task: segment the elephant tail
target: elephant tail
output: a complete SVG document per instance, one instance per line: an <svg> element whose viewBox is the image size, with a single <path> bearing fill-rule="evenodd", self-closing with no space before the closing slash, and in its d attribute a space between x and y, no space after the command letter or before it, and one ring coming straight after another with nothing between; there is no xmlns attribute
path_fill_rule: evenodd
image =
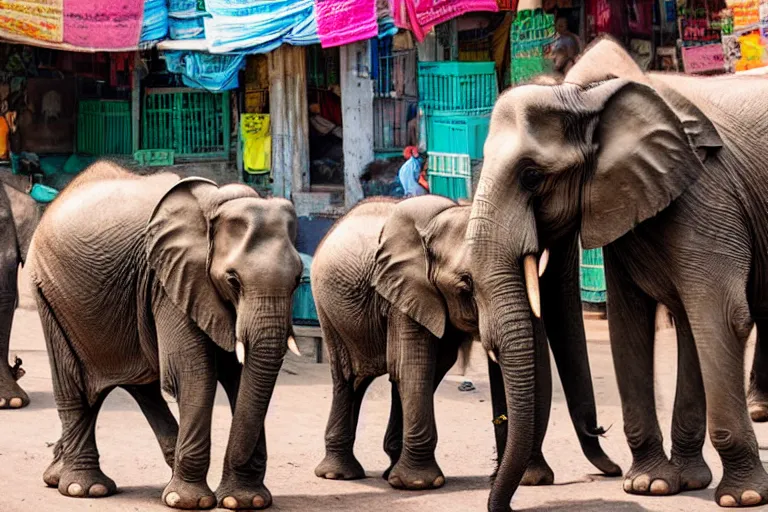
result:
<svg viewBox="0 0 768 512"><path fill-rule="evenodd" d="M462 342L460 346L459 346L457 362L458 364L458 370L460 371L461 375L465 375L467 369L469 365L474 340L470 338Z"/></svg>

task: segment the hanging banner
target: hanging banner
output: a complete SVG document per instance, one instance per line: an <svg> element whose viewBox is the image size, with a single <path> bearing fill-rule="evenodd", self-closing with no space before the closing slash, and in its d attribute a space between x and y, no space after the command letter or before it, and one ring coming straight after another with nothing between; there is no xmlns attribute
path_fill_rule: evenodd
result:
<svg viewBox="0 0 768 512"><path fill-rule="evenodd" d="M241 138L243 146L243 158L244 170L250 174L263 174L271 171L271 139L270 118L270 114L241 114Z"/></svg>
<svg viewBox="0 0 768 512"><path fill-rule="evenodd" d="M95 51L129 51L137 48L142 27L144 0L0 0L0 38L22 42L28 42L33 45L37 42L45 46L56 48Z"/></svg>
<svg viewBox="0 0 768 512"><path fill-rule="evenodd" d="M683 65L685 73L690 74L699 74L720 71L724 71L724 57L722 43L697 46L685 47L681 48Z"/></svg>
<svg viewBox="0 0 768 512"><path fill-rule="evenodd" d="M0 0L0 35L12 39L19 37L55 43L61 43L63 39L63 29L64 25L63 12L63 0Z"/></svg>
<svg viewBox="0 0 768 512"><path fill-rule="evenodd" d="M521 83L541 74L551 72L553 68L551 49L555 36L555 30L554 15L544 13L541 9L519 11L512 25L510 33L511 53L511 77L513 85Z"/></svg>

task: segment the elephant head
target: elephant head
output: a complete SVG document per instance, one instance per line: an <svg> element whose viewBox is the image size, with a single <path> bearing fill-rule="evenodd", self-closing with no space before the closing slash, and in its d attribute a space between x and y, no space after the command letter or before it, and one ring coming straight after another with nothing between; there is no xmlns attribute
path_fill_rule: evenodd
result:
<svg viewBox="0 0 768 512"><path fill-rule="evenodd" d="M438 338L442 338L445 333L447 321L460 330L471 333L477 330L476 314L472 292L472 280L469 273L464 241L470 210L469 206L459 206L449 199L438 196L426 196L402 201L397 205L381 231L377 251L373 285L377 292L399 310L427 329Z"/></svg>
<svg viewBox="0 0 768 512"><path fill-rule="evenodd" d="M489 502L491 510L508 510L510 500L526 468L534 426L534 335L532 317L541 315L537 263L544 250L580 231L583 248L598 248L610 243L669 205L704 171L703 160L722 143L712 123L696 106L672 90L651 82L615 42L604 38L584 54L561 83L523 85L502 93L493 111L489 134L484 147L484 162L467 232L472 276L474 280L481 338L485 348L495 353L502 368L510 414L506 449Z"/></svg>
<svg viewBox="0 0 768 512"><path fill-rule="evenodd" d="M231 457L236 467L248 461L255 447L285 353L290 332L292 296L301 276L302 262L294 246L297 226L295 211L289 201L281 199L262 199L249 187L237 184L220 187L207 180L195 178L180 181L161 199L151 216L146 229L146 251L149 263L171 301L188 315L218 346L230 352L237 350L243 369L229 446L250 447Z"/></svg>

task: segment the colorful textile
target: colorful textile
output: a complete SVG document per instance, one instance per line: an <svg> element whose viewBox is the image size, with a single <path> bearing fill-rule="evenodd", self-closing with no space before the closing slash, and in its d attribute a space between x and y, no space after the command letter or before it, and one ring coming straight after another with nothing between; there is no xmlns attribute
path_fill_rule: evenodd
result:
<svg viewBox="0 0 768 512"><path fill-rule="evenodd" d="M499 10L496 0L395 0L394 9L395 24L400 27L411 30L414 34L418 41L423 41L427 33L436 25L443 23L468 12L478 12L482 11L495 12Z"/></svg>
<svg viewBox="0 0 768 512"><path fill-rule="evenodd" d="M181 74L183 83L188 87L208 90L210 92L219 92L238 88L238 72L245 67L245 55L212 55L207 53L191 51L169 51L163 53L168 71Z"/></svg>
<svg viewBox="0 0 768 512"><path fill-rule="evenodd" d="M159 41L166 38L169 29L168 8L165 0L145 0L144 9L144 14L142 26L142 31L140 39L141 42L148 42Z"/></svg>
<svg viewBox="0 0 768 512"><path fill-rule="evenodd" d="M116 50L136 47L141 33L144 4L144 0L64 0L64 42L81 48L111 50Z"/></svg>
<svg viewBox="0 0 768 512"><path fill-rule="evenodd" d="M376 0L316 0L315 4L319 38L324 48L344 45L363 40L370 39L377 36L378 30Z"/></svg>
<svg viewBox="0 0 768 512"><path fill-rule="evenodd" d="M144 12L144 0L0 0L0 36L12 40L35 40L48 43L70 45L80 49L109 51L134 49L138 46Z"/></svg>
<svg viewBox="0 0 768 512"><path fill-rule="evenodd" d="M243 158L244 170L250 174L261 174L270 172L271 168L271 142L270 119L269 114L241 114L241 138L243 146Z"/></svg>

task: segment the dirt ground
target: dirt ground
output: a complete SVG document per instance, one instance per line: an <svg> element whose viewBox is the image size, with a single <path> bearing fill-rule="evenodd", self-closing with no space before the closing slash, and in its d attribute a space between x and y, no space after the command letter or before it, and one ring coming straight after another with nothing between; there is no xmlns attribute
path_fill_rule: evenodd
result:
<svg viewBox="0 0 768 512"><path fill-rule="evenodd" d="M306 353L302 359L288 353L270 408L266 426L269 457L266 481L274 496L273 510L296 511L485 511L494 454L489 388L482 351L476 349L466 378L452 371L437 391L436 408L439 436L437 458L448 480L442 489L422 492L393 490L380 476L389 461L381 448L389 410L389 383L382 377L371 386L362 409L355 453L367 471L368 479L350 482L328 481L315 478L313 470L324 454L323 435L331 401L331 382L328 364L314 364L311 345L302 346ZM0 512L95 511L167 511L159 496L171 476L148 424L128 394L118 389L107 398L96 429L103 470L117 482L119 494L105 499L69 499L43 485L42 474L50 460L52 447L61 430L52 394L51 377L40 324L28 295L23 296L15 320L10 350L22 358L27 374L21 381L33 404L20 411L0 410ZM548 487L519 488L512 503L516 511L716 511L712 492L721 475L720 461L708 441L704 453L716 478L708 490L664 498L630 496L621 491L621 479L601 478L580 452L559 382L556 377L551 418L543 452L556 473L556 484ZM602 443L608 454L627 471L631 459L623 434L619 398L610 353L606 322L588 319L589 348L600 423L610 429ZM676 352L672 330L660 331L657 344L657 407L665 437L669 432L674 395ZM212 462L208 481L214 490L220 477L231 414L221 389L214 409ZM768 445L768 425L755 426L759 443ZM475 384L475 391L460 392L457 386L467 378Z"/></svg>

